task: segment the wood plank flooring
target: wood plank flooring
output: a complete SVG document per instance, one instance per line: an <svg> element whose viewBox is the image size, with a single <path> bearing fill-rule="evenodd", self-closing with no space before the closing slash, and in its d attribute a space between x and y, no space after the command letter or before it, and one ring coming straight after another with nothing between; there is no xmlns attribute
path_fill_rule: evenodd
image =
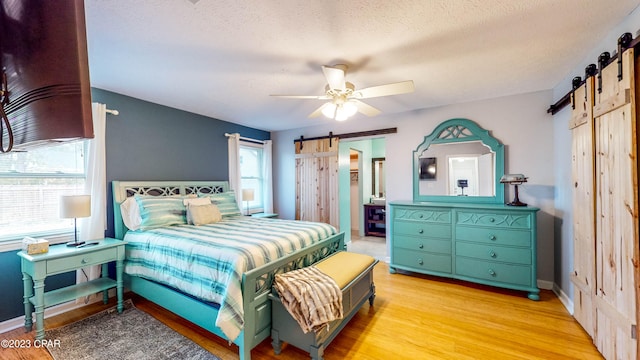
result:
<svg viewBox="0 0 640 360"><path fill-rule="evenodd" d="M527 299L525 293L418 275L390 274L388 264L380 262L374 271L377 296L373 308L367 302L325 352L325 359L500 359L602 359L586 333L570 315L552 292L543 290L540 301L536 302ZM135 306L147 312L223 359L238 359L237 348L152 303L128 292L125 297L133 299ZM110 306L114 306L115 300L111 299L108 305L94 304L45 320L46 329L76 321ZM301 350L285 345L281 354L275 357L268 338L252 351L252 359L305 359L309 356ZM12 350L0 348L0 359L52 359L45 349ZM26 334L22 328L0 334L0 339L34 339L35 331Z"/></svg>

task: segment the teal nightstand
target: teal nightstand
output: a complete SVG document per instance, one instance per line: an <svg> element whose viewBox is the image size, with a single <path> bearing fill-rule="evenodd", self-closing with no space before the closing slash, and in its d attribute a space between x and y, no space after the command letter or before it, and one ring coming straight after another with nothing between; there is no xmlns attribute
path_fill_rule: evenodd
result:
<svg viewBox="0 0 640 360"><path fill-rule="evenodd" d="M25 316L25 327L27 331L31 331L33 322L32 315L35 305L36 323L36 339L44 339L44 308L56 305L102 291L104 303L108 302L108 290L115 287L117 291L117 308L120 313L123 309L123 262L125 255L125 241L107 238L94 245L79 247L68 247L63 244L50 246L48 253L29 255L23 251L17 252L21 259L21 269L23 276ZM47 276L76 270L93 265L102 265L102 277L97 279L47 292L44 291L44 281ZM116 261L116 281L108 277L107 264L112 261Z"/></svg>
<svg viewBox="0 0 640 360"><path fill-rule="evenodd" d="M256 213L251 215L252 217L261 218L277 218L278 214L274 213Z"/></svg>

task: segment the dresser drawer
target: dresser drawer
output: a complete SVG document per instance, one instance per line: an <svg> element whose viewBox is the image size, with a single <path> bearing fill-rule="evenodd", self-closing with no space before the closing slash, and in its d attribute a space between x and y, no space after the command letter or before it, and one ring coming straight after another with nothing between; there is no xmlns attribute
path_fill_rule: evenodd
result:
<svg viewBox="0 0 640 360"><path fill-rule="evenodd" d="M100 264L102 264L106 262L115 261L117 256L117 247L110 248L66 257L47 261L47 274L51 274L74 270L82 267Z"/></svg>
<svg viewBox="0 0 640 360"><path fill-rule="evenodd" d="M513 212L507 213L477 212L458 211L457 214L457 219L456 223L459 225L470 225L518 229L530 229L532 221L530 213Z"/></svg>
<svg viewBox="0 0 640 360"><path fill-rule="evenodd" d="M490 245L470 243L460 242L456 242L456 256L461 256L491 261L495 261L520 264L527 265L531 265L531 250L526 248L521 248L505 247Z"/></svg>
<svg viewBox="0 0 640 360"><path fill-rule="evenodd" d="M424 238L401 235L396 235L394 238L393 246L410 250L431 252L432 253L451 254L451 243L450 239L436 239Z"/></svg>
<svg viewBox="0 0 640 360"><path fill-rule="evenodd" d="M451 265L451 255L442 255L396 248L394 248L392 262L393 265L409 267L414 269L417 271L433 271L451 273L452 266Z"/></svg>
<svg viewBox="0 0 640 360"><path fill-rule="evenodd" d="M447 224L451 224L452 220L452 214L451 210L445 209L419 209L408 207L394 207L394 219L399 220L413 220L434 223Z"/></svg>
<svg viewBox="0 0 640 360"><path fill-rule="evenodd" d="M491 244L527 247L531 247L531 232L527 230L511 230L496 228L491 228L467 226L456 226L456 240L460 240Z"/></svg>
<svg viewBox="0 0 640 360"><path fill-rule="evenodd" d="M529 287L536 285L531 283L531 266L496 263L460 257L456 257L456 274L459 275L496 282L518 285L528 286Z"/></svg>
<svg viewBox="0 0 640 360"><path fill-rule="evenodd" d="M446 225L407 221L394 221L394 234L398 234L420 236L424 236L451 239L451 225Z"/></svg>

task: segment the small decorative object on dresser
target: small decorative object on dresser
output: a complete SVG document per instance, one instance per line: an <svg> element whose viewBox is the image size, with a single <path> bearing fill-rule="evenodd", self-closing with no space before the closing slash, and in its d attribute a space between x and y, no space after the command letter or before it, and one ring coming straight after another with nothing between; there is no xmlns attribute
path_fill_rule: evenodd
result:
<svg viewBox="0 0 640 360"><path fill-rule="evenodd" d="M520 201L519 196L518 186L526 182L528 178L521 174L506 174L501 177L500 182L503 183L510 184L514 185L515 193L513 201L506 204L513 206L527 206L527 204Z"/></svg>
<svg viewBox="0 0 640 360"><path fill-rule="evenodd" d="M463 119L451 119L440 124L414 151L413 201L394 201L390 203L390 234L391 252L390 271L402 270L464 280L478 283L528 292L528 299L539 300L539 291L537 284L537 209L519 202L516 191L516 201L523 205L509 206L504 204L504 181L499 180L504 173L504 145L471 120ZM424 182L420 165L429 157L442 157L440 163L449 164L441 169L444 174L433 182ZM461 170L451 159L461 155L474 166ZM521 175L507 177L512 181L525 182L526 178ZM456 186L470 190L463 196L457 195ZM448 179L459 179L455 175L465 174L462 179L451 184Z"/></svg>

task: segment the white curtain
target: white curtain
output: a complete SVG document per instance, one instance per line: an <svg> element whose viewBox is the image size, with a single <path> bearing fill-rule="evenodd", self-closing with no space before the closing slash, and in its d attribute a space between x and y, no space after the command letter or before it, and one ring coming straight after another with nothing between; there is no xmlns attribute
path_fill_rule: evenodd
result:
<svg viewBox="0 0 640 360"><path fill-rule="evenodd" d="M93 139L87 140L87 167L84 194L91 194L91 216L86 218L78 218L79 236L79 240L88 241L100 239L104 238L107 221L106 220L106 210L107 206L106 193L106 156L105 151L106 105L98 103L92 103L92 111L94 135ZM77 282L83 282L100 276L100 266L94 266L77 272Z"/></svg>
<svg viewBox="0 0 640 360"><path fill-rule="evenodd" d="M263 147L263 179L264 183L263 194L263 204L265 213L273 213L273 196L272 173L272 140L265 140Z"/></svg>
<svg viewBox="0 0 640 360"><path fill-rule="evenodd" d="M240 167L240 134L235 133L233 134L227 134L228 138L228 152L229 174L229 181L230 189L234 190L237 204L242 204L241 178Z"/></svg>

